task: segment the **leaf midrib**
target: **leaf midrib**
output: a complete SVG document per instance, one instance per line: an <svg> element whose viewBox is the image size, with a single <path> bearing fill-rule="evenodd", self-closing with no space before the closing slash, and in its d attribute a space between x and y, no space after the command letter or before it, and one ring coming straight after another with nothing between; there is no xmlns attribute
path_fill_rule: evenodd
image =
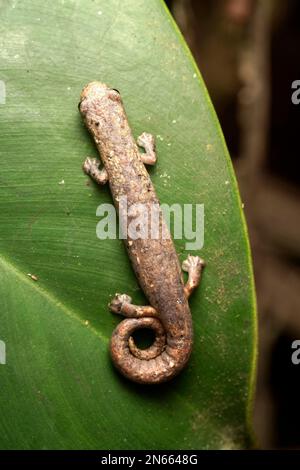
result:
<svg viewBox="0 0 300 470"><path fill-rule="evenodd" d="M11 261L11 260L1 254L0 257L0 262L4 267L10 271L22 282L31 289L35 290L38 294L57 307L66 315L70 318L78 322L85 328L92 332L95 336L107 344L109 342L109 338L103 335L93 327L89 325L88 328L84 320L81 319L79 314L75 310L68 307L59 300L57 298L52 292L45 291L45 290L35 282L26 277L19 267L15 266ZM182 405L188 409L194 412L200 410L194 404L186 400L182 400L180 394L173 390L173 394L182 401ZM210 418L209 417L210 423L214 423L214 419Z"/></svg>
<svg viewBox="0 0 300 470"><path fill-rule="evenodd" d="M74 320L79 322L82 326L90 331L98 338L107 344L110 339L102 334L91 325L87 325L83 319L81 319L80 314L76 310L72 309L68 306L60 301L52 292L47 291L40 286L36 281L29 280L29 278L9 259L2 254L0 256L0 264L2 263L3 266L10 271L22 282L27 286L38 293L41 296L61 310L65 315Z"/></svg>

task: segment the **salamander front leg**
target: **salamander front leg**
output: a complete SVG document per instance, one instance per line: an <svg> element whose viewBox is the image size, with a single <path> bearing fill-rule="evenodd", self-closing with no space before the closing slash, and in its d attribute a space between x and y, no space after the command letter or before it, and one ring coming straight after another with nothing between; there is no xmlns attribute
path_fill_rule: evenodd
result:
<svg viewBox="0 0 300 470"><path fill-rule="evenodd" d="M131 297L125 294L119 294L117 293L110 303L108 308L114 313L119 314L129 318L153 317L157 316L157 311L151 306L140 306L132 304L132 300Z"/></svg>
<svg viewBox="0 0 300 470"><path fill-rule="evenodd" d="M182 265L182 269L188 273L188 280L184 288L185 294L188 299L192 293L199 284L201 279L201 273L206 263L198 256L194 256L188 255L187 259L183 261Z"/></svg>
<svg viewBox="0 0 300 470"><path fill-rule="evenodd" d="M83 171L93 179L97 184L102 185L106 184L108 180L108 175L106 170L104 167L100 169L99 168L100 164L101 164L100 160L99 160L95 158L91 158L87 157L83 164Z"/></svg>
<svg viewBox="0 0 300 470"><path fill-rule="evenodd" d="M150 165L154 165L155 164L157 159L155 145L155 140L153 135L148 133L144 132L137 138L137 142L138 146L142 147L145 149L145 153L141 153L140 155L142 160L144 164Z"/></svg>

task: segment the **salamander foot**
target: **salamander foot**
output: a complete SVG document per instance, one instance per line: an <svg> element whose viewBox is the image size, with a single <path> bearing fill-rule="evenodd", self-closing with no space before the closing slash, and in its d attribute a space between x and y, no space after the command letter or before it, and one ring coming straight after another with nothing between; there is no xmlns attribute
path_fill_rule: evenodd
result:
<svg viewBox="0 0 300 470"><path fill-rule="evenodd" d="M194 256L188 255L187 259L183 261L182 265L182 269L188 273L188 280L184 288L187 299L199 284L200 283L202 270L205 265L205 261L198 256Z"/></svg>

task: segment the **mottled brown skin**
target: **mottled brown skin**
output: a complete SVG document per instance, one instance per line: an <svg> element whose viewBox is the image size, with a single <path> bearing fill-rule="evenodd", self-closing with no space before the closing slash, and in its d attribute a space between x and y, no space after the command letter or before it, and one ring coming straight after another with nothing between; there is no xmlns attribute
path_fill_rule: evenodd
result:
<svg viewBox="0 0 300 470"><path fill-rule="evenodd" d="M199 257L189 256L182 268L190 273L188 281L184 287L182 272L172 239L152 238L133 240L128 238L124 240L134 270L140 285L149 301L150 305L145 307L133 305L129 296L117 294L110 305L111 311L128 317L119 324L113 333L110 344L112 360L119 371L126 377L136 382L149 384L167 381L179 373L187 363L192 349L193 339L192 320L187 298L199 283L203 262ZM132 135L119 92L99 82L92 82L82 90L79 108L84 120L96 143L104 167L99 171L99 160L86 159L83 170L101 185L108 180L115 205L118 211L120 196L127 196L128 205L142 203L148 206L159 202L144 163L153 164L156 158L153 136L145 133L138 138L138 144L146 149L146 153L141 153ZM135 345L132 335L136 329L149 328L155 331L155 341L148 349L142 350ZM164 221L160 213L160 226L166 229Z"/></svg>

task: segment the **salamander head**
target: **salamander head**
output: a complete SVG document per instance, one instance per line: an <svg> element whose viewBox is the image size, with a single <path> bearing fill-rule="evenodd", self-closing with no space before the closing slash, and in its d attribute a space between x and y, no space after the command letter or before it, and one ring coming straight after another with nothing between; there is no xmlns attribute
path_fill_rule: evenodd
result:
<svg viewBox="0 0 300 470"><path fill-rule="evenodd" d="M80 111L83 115L86 113L87 104L93 103L97 106L103 106L105 101L107 105L107 100L112 101L121 101L120 93L115 89L110 88L105 84L100 82L94 81L86 85L83 89L80 96L80 101L78 106Z"/></svg>

